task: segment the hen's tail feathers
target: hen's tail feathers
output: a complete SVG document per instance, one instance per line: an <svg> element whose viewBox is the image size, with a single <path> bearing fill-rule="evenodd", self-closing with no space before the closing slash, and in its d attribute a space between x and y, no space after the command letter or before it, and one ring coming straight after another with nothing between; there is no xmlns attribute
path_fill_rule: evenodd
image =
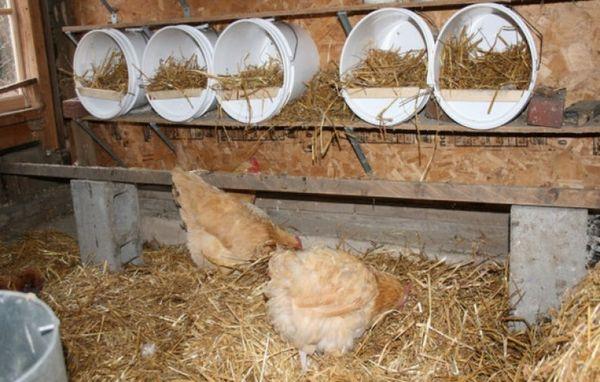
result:
<svg viewBox="0 0 600 382"><path fill-rule="evenodd" d="M26 293L39 293L43 287L44 283L44 279L42 274L37 268L27 268L13 276L4 276L0 277L0 289L20 291Z"/></svg>

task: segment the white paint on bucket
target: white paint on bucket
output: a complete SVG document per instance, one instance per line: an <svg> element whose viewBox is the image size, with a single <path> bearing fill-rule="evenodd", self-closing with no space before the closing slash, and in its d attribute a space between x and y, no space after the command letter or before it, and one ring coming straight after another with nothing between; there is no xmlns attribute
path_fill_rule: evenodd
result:
<svg viewBox="0 0 600 382"><path fill-rule="evenodd" d="M200 68L205 68L209 73L213 71L213 65L214 45L217 39L217 35L215 31L205 28L195 28L187 25L166 26L153 34L145 49L142 62L142 70L144 74L144 81L146 82L155 75L161 60L165 60L171 56L177 59L188 59L195 54ZM174 122L184 122L201 116L216 106L216 100L214 91L208 87L188 96L176 94L174 98L168 97L160 99L147 93L146 95L151 106L161 117Z"/></svg>
<svg viewBox="0 0 600 382"><path fill-rule="evenodd" d="M425 20L415 13L405 9L393 8L384 8L373 12L362 19L352 30L345 42L340 59L340 74L341 78L364 60L367 51L373 48L387 50L396 50L402 53L412 50L426 50L428 62L432 61L435 41L431 27ZM392 126L403 122L409 119L421 110L426 104L430 95L429 89L407 88L394 88L393 92L389 90L376 92L375 91L355 92L342 89L342 95L348 105L355 114L366 122L376 125ZM433 77L428 70L427 81L428 86L433 86Z"/></svg>
<svg viewBox="0 0 600 382"><path fill-rule="evenodd" d="M441 31L436 44L434 60L430 62L430 69L434 77L434 94L439 104L447 115L459 124L474 129L482 130L495 128L503 125L511 121L520 114L527 104L532 94L536 81L539 62L539 54L532 34L525 22L517 13L504 6L491 3L471 5L457 12L446 22ZM450 91L440 88L439 79L441 68L441 58L444 40L461 33L464 26L468 35L475 34L476 38L481 38L480 47L485 50L489 49L494 45L494 50L501 51L507 47L502 40L511 45L524 40L528 45L531 56L531 77L529 87L523 91L507 90L497 95L491 108L490 103L489 90ZM497 36L501 37L497 42Z"/></svg>
<svg viewBox="0 0 600 382"><path fill-rule="evenodd" d="M279 113L286 103L302 95L306 89L306 83L315 75L319 67L319 56L316 46L307 31L297 25L254 18L239 20L229 25L220 35L215 45L214 66L214 74L219 75L232 75L240 72L248 65L261 65L267 62L272 58L278 59L281 63L283 71L283 86L273 92L265 92L266 96L258 98L244 97L237 99L227 99L217 91L217 98L224 111L234 119L244 123L257 123L268 119ZM217 85L213 79L212 86Z"/></svg>
<svg viewBox="0 0 600 382"><path fill-rule="evenodd" d="M82 94L78 81L76 79L76 92L84 108L93 116L100 119L111 119L128 113L132 108L143 106L146 102L145 93L142 85L140 69L141 65L141 60L146 43L146 36L140 31L129 31L123 32L113 29L98 29L86 33L78 43L74 56L73 62L74 74L81 77L86 71L91 70L92 65L100 65L112 50L121 51L126 61L128 70L128 91L118 99L111 97L101 98L94 96Z"/></svg>

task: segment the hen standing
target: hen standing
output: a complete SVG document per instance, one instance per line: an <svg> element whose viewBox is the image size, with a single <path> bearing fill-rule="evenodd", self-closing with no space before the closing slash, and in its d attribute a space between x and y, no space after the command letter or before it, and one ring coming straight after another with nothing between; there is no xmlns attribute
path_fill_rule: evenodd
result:
<svg viewBox="0 0 600 382"><path fill-rule="evenodd" d="M271 278L264 292L269 299L267 303L268 314L276 330L287 340L299 349L303 370L307 368L306 356L316 351L337 354L345 353L353 347L354 342L374 321L379 314L392 309L399 309L405 303L408 292L408 286L402 286L399 280L389 274L372 269L357 258L343 251L320 247L298 252L282 251L274 253L269 263L269 274Z"/></svg>
<svg viewBox="0 0 600 382"><path fill-rule="evenodd" d="M199 175L176 168L172 173L172 178L174 186L173 192L180 209L180 214L187 230L187 244L193 260L199 266L215 265L221 270L226 272L232 268L268 254L278 246L290 248L301 248L301 244L298 238L272 223L264 212L250 203L246 203L205 182Z"/></svg>

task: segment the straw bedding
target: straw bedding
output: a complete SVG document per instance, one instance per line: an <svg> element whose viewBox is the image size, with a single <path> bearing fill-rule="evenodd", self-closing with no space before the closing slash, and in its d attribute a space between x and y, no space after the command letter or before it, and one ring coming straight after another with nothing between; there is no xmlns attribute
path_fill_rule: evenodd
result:
<svg viewBox="0 0 600 382"><path fill-rule="evenodd" d="M46 269L47 284L41 296L55 310L62 322L61 330L71 378L75 380L311 380L344 381L373 380L507 380L520 379L538 360L531 342L532 332L509 333L502 322L508 313L507 285L504 266L493 263L453 265L430 261L413 254L390 256L380 249L365 254L365 261L380 269L394 273L413 286L409 302L401 312L391 312L379 320L358 342L355 350L343 357L314 356L309 374L301 375L297 354L272 329L265 317L265 305L261 287L267 282L265 258L242 273L226 276L208 273L195 268L184 250L172 248L144 251L144 266L131 266L121 273L109 273L93 267L79 266L76 243L62 234L44 232L30 235L12 246L0 248L0 264L5 272L28 265L37 265ZM589 301L598 305L597 271L595 289L582 287ZM564 354L568 344L539 365L549 365ZM596 325L593 340L597 351L599 338ZM565 328L547 331L553 336ZM575 358L585 354L571 353Z"/></svg>
<svg viewBox="0 0 600 382"><path fill-rule="evenodd" d="M427 88L427 55L425 50L413 50L405 52L401 52L394 50L369 49L366 54L364 60L356 67L347 72L343 79L343 86L346 88L357 88L380 87L385 88L412 87Z"/></svg>
<svg viewBox="0 0 600 382"><path fill-rule="evenodd" d="M297 121L323 123L323 122L332 123L335 121L346 121L354 119L354 115L350 110L342 97L340 93L339 70L336 64L330 63L327 67L321 70L306 84L307 88L304 94L299 98L284 107L281 113L276 116L275 120L281 122L293 122Z"/></svg>
<svg viewBox="0 0 600 382"><path fill-rule="evenodd" d="M124 56L121 51L111 50L106 56L99 66L93 65L91 69L86 71L82 76L76 76L76 80L84 87L108 90L112 90L118 92L126 92L128 87L128 73L127 64Z"/></svg>
<svg viewBox="0 0 600 382"><path fill-rule="evenodd" d="M215 89L220 91L239 90L245 91L262 89L272 87L283 87L283 69L279 60L271 57L268 61L261 65L248 65L238 73L234 75L220 75L215 77L216 82Z"/></svg>
<svg viewBox="0 0 600 382"><path fill-rule="evenodd" d="M149 81L147 87L147 91L180 90L195 88L206 88L207 84L206 68L200 67L197 60L197 56L195 54L186 59L182 58L178 59L172 56L164 60L160 60L159 65L154 75Z"/></svg>
<svg viewBox="0 0 600 382"><path fill-rule="evenodd" d="M523 90L528 88L531 76L531 55L527 45L524 41L508 46L504 51L494 51L493 47L503 40L499 34L489 50L484 50L479 47L480 39L476 39L474 35L469 35L464 28L459 35L448 39L444 41L441 57L441 69L439 78L441 89L512 89Z"/></svg>

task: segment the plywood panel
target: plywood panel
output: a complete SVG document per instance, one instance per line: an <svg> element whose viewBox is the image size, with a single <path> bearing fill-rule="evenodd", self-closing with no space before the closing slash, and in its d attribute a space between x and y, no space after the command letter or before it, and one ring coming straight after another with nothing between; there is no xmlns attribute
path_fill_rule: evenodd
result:
<svg viewBox="0 0 600 382"><path fill-rule="evenodd" d="M365 142L362 146L377 178L391 180L445 182L471 184L484 184L541 186L600 187L600 137L567 138L492 136L463 136L459 135L439 136L422 133L419 145L416 134L373 131L355 133ZM213 128L162 128L176 146L177 154L172 153L157 136L145 131L145 127L138 125L107 125L91 124L98 135L108 142L128 166L158 169L170 169L177 164L189 169L203 168L208 170L231 171L241 170L249 158L256 158L260 165L260 170L265 173L332 177L337 178L360 178L366 176L345 138L331 145L324 158L313 162L311 158L312 131L276 130L253 130ZM98 152L99 164L112 165L112 161L104 153ZM325 131L323 140L327 142L331 133Z"/></svg>

